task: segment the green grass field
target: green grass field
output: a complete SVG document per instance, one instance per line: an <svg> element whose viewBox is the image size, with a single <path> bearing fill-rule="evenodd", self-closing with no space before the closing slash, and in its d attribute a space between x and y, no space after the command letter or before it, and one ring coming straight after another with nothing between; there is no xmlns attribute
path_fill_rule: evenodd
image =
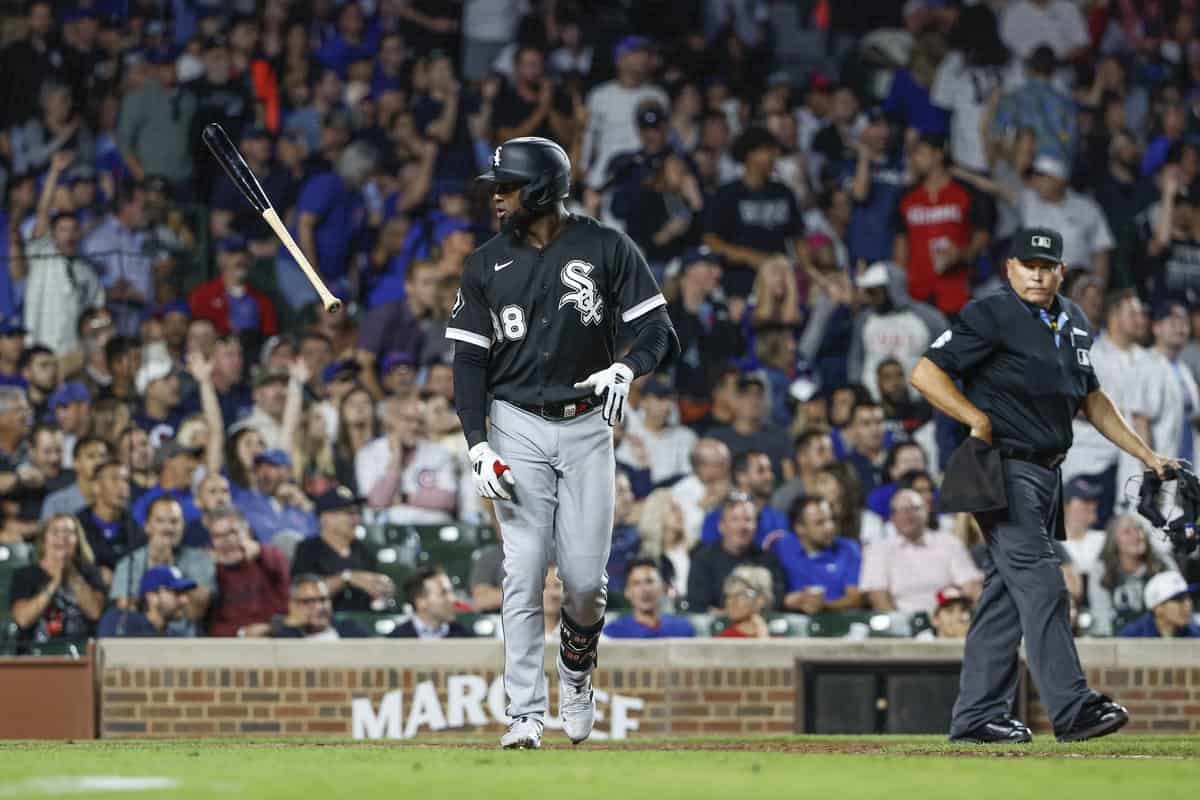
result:
<svg viewBox="0 0 1200 800"><path fill-rule="evenodd" d="M1079 745L1059 745L1046 738L1032 745L984 749L950 746L941 737L814 737L660 740L570 746L552 735L540 752L504 752L488 740L399 743L219 741L36 743L0 743L0 798L80 797L211 798L468 798L475 800L518 798L698 800L702 798L854 798L987 800L1035 797L1088 798L1192 798L1200 787L1200 737L1120 737Z"/></svg>

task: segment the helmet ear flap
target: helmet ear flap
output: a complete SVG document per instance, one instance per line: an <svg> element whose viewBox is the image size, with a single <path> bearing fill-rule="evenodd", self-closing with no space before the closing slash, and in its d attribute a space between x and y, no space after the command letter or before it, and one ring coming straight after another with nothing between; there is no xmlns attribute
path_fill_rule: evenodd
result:
<svg viewBox="0 0 1200 800"><path fill-rule="evenodd" d="M549 178L545 175L541 175L522 188L520 197L523 208L532 213L540 213L549 208L552 202L548 196Z"/></svg>

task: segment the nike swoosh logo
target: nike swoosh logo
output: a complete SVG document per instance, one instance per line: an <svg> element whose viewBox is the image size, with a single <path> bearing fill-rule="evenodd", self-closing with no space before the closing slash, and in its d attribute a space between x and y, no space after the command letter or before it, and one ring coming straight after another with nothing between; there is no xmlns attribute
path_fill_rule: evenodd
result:
<svg viewBox="0 0 1200 800"><path fill-rule="evenodd" d="M494 266L494 270L498 272L502 270L513 263L515 259L502 263L496 263Z"/></svg>

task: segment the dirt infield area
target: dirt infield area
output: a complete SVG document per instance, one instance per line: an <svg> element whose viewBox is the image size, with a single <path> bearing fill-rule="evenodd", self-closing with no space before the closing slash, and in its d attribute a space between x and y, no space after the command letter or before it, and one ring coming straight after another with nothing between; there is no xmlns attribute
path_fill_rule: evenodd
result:
<svg viewBox="0 0 1200 800"><path fill-rule="evenodd" d="M1050 758L1145 759L1149 758L1200 759L1200 737L1156 736L1117 736L1085 743L1061 744L1049 736L1037 737L1033 743L1022 745L973 745L951 744L942 736L836 736L646 738L617 741L590 741L575 747L558 735L549 732L543 741L542 750L578 752L659 752L768 753L810 755L993 757L998 758ZM269 748L313 747L338 749L379 748L410 750L467 750L490 751L497 749L496 737L447 738L435 737L418 740L331 741L327 740L265 740L240 742L241 746ZM140 742L139 747L154 747L156 743ZM164 746L178 747L179 742L163 742ZM109 746L120 748L121 744L113 742ZM196 743L202 747L212 743Z"/></svg>

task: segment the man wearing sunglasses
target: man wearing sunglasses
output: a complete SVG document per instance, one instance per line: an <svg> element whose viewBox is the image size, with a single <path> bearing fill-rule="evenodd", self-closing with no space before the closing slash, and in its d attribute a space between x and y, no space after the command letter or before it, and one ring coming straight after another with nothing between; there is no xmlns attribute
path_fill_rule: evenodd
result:
<svg viewBox="0 0 1200 800"><path fill-rule="evenodd" d="M371 634L353 620L334 620L330 594L323 578L312 574L300 574L292 577L287 615L272 627L272 638L299 638L317 640L332 640L346 638L366 638Z"/></svg>

